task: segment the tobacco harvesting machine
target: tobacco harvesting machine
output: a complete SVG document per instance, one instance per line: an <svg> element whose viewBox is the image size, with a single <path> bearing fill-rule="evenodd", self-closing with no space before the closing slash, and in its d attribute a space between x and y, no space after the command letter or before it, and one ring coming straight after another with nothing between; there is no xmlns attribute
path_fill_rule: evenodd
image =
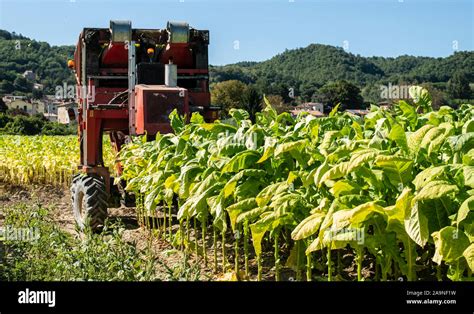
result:
<svg viewBox="0 0 474 314"><path fill-rule="evenodd" d="M172 132L168 115L176 109L179 114L189 118L192 112L199 112L207 122L217 120L219 107L210 105L208 58L209 30L196 30L183 22L168 22L166 29L133 29L130 21L110 21L110 28L84 28L79 37L73 59L68 61L68 67L74 70L77 84L78 122L80 149L80 173L73 177L71 188L73 213L80 228L84 228L87 224L94 230L102 226L107 215L107 209L112 201L120 198L122 202L128 197L125 192L123 183L115 184L108 168L104 165L102 139L104 133L108 133L113 147L116 152L133 136L146 134L148 139L153 139L157 132L164 133ZM122 166L117 162L115 171L120 175Z"/></svg>

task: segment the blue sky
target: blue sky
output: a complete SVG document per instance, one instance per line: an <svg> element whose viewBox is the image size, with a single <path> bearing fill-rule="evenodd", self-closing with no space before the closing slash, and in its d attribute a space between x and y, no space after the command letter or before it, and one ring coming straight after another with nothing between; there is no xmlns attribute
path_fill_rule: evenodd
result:
<svg viewBox="0 0 474 314"><path fill-rule="evenodd" d="M211 35L210 64L224 64L242 61L258 61L265 60L287 49L307 46L312 43L320 43L346 47L349 52L366 56L396 56L405 54L441 57L452 54L455 49L462 50L474 50L474 0L259 0L162 0L20 0L0 0L0 28L19 33L37 40L46 41L53 45L74 44L82 27L108 27L109 19L130 19L134 28L164 28L168 20L185 20L197 29L209 29Z"/></svg>

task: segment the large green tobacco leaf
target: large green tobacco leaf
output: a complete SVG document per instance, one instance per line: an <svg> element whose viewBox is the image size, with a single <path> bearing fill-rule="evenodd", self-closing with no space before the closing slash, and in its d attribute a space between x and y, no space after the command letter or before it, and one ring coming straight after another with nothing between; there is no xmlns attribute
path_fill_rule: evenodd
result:
<svg viewBox="0 0 474 314"><path fill-rule="evenodd" d="M471 120L466 121L462 128L462 132L463 134L467 133L474 132L474 119L469 119Z"/></svg>
<svg viewBox="0 0 474 314"><path fill-rule="evenodd" d="M263 214L263 213L271 210L269 206L266 206L262 207L257 207L239 214L236 220L236 224L240 224L247 220L247 221L251 222L258 217Z"/></svg>
<svg viewBox="0 0 474 314"><path fill-rule="evenodd" d="M342 162L334 166L324 173L319 181L319 186L320 186L327 181L337 179L343 177L349 173L351 168L351 165L349 161L345 162Z"/></svg>
<svg viewBox="0 0 474 314"><path fill-rule="evenodd" d="M144 203L145 208L150 212L154 210L156 208L156 204L155 199L160 191L160 188L158 187L154 188L149 194L146 195Z"/></svg>
<svg viewBox="0 0 474 314"><path fill-rule="evenodd" d="M177 219L181 219L185 217L192 217L207 210L208 208L207 199L212 196L215 192L223 187L223 183L217 182L205 190L199 193L195 194L191 197L182 205L178 211Z"/></svg>
<svg viewBox="0 0 474 314"><path fill-rule="evenodd" d="M356 247L362 244L365 240L365 229L352 229L346 228L348 229L335 230L331 230L324 232L322 243L325 247L331 246L331 249L341 249L345 248L347 244L351 244L351 246Z"/></svg>
<svg viewBox="0 0 474 314"><path fill-rule="evenodd" d="M175 109L169 114L170 122L171 126L175 132L176 133L180 133L184 127L184 121L180 116L177 111L177 109Z"/></svg>
<svg viewBox="0 0 474 314"><path fill-rule="evenodd" d="M181 183L179 190L179 193L180 197L184 198L188 197L190 187L194 179L203 169L202 167L196 164L190 164L183 167L179 176L179 180Z"/></svg>
<svg viewBox="0 0 474 314"><path fill-rule="evenodd" d="M464 185L474 189L474 166L465 166L463 167Z"/></svg>
<svg viewBox="0 0 474 314"><path fill-rule="evenodd" d="M249 117L249 113L242 109L239 109L233 108L229 110L229 115L236 120L237 124L238 123L244 120L248 120L250 116Z"/></svg>
<svg viewBox="0 0 474 314"><path fill-rule="evenodd" d="M411 207L410 211L406 213L404 221L405 231L413 241L422 247L425 245L429 238L429 232L428 219L420 210L418 202L414 202L414 203Z"/></svg>
<svg viewBox="0 0 474 314"><path fill-rule="evenodd" d="M393 125L388 136L389 139L395 141L400 148L405 152L408 152L409 149L407 143L407 138L405 132L403 128L399 123Z"/></svg>
<svg viewBox="0 0 474 314"><path fill-rule="evenodd" d="M292 231L291 236L293 240L301 240L306 238L314 234L319 228L325 216L325 213L321 212L317 212L306 218Z"/></svg>
<svg viewBox="0 0 474 314"><path fill-rule="evenodd" d="M451 226L447 226L439 231L433 233L432 236L434 240L435 248L435 253L433 257L433 261L439 264L443 261L449 264L456 262L459 258L463 257L463 253L470 246L469 240L463 231Z"/></svg>
<svg viewBox="0 0 474 314"><path fill-rule="evenodd" d="M260 189L262 185L262 183L259 178L251 177L249 177L236 187L234 195L236 200L238 201L251 197L255 197Z"/></svg>
<svg viewBox="0 0 474 314"><path fill-rule="evenodd" d="M428 168L417 174L417 175L413 181L413 183L415 186L416 190L420 190L423 187L429 182L435 179L441 179L445 178L445 174L448 168L448 166L440 166L436 167L432 167Z"/></svg>
<svg viewBox="0 0 474 314"><path fill-rule="evenodd" d="M428 150L427 151L429 156L437 153L440 148L445 142L446 137L449 135L450 130L452 130L452 126L450 125L449 124L449 128L444 128L444 133L439 136L438 136L431 141L428 146Z"/></svg>
<svg viewBox="0 0 474 314"><path fill-rule="evenodd" d="M200 122L199 127L205 130L214 132L216 134L228 132L231 133L235 133L238 129L234 126L229 124L223 123L204 123Z"/></svg>
<svg viewBox="0 0 474 314"><path fill-rule="evenodd" d="M428 218L428 229L430 234L441 229L446 226L451 225L452 219L450 219L450 216L455 214L456 212L455 206L452 202L450 198L446 197L441 197L436 199L421 201L418 202L419 210L424 216Z"/></svg>
<svg viewBox="0 0 474 314"><path fill-rule="evenodd" d="M469 132L471 133L468 133L452 136L448 138L448 141L450 145L453 152L466 152L473 148L474 148L474 132Z"/></svg>
<svg viewBox="0 0 474 314"><path fill-rule="evenodd" d="M301 152L308 143L309 142L305 139L304 139L292 142L288 142L280 144L275 148L274 155L276 157L283 153L288 152L294 151Z"/></svg>
<svg viewBox="0 0 474 314"><path fill-rule="evenodd" d="M444 140L445 131L447 131L442 127L435 127L431 129L424 135L423 140L422 139L420 146L421 149L426 149L426 151L430 151L429 150L430 145L437 142L440 137L442 141L443 140Z"/></svg>
<svg viewBox="0 0 474 314"><path fill-rule="evenodd" d="M233 204L226 208L226 209L229 214L231 225L232 230L235 231L236 223L238 217L240 213L250 210L256 207L257 205L255 198L250 198L243 200Z"/></svg>
<svg viewBox="0 0 474 314"><path fill-rule="evenodd" d="M470 211L474 211L474 195L466 199L461 205L458 211L457 216L457 220L456 220L458 227L460 223L469 215Z"/></svg>
<svg viewBox="0 0 474 314"><path fill-rule="evenodd" d="M272 198L273 197L282 193L288 190L289 186L287 182L285 181L281 181L283 182L278 182L270 185L266 187L261 191L259 193L256 197L256 201L259 207L262 207L268 204Z"/></svg>
<svg viewBox="0 0 474 314"><path fill-rule="evenodd" d="M327 156L327 162L332 163L337 163L339 162L346 157L349 157L352 152L359 147L361 143L359 142L352 141L347 144L340 146L333 152Z"/></svg>
<svg viewBox="0 0 474 314"><path fill-rule="evenodd" d="M225 185L223 190L224 192L224 197L228 197L234 193L238 182L243 178L246 177L255 177L259 178L264 177L266 173L264 170L252 169L244 169L233 176Z"/></svg>
<svg viewBox="0 0 474 314"><path fill-rule="evenodd" d="M333 214L335 210L336 205L335 207L334 201L333 203L330 207L324 218L319 230L318 237L309 244L305 252L305 254L309 254L312 252L319 250L323 248L323 240L325 232L331 227L333 219Z"/></svg>
<svg viewBox="0 0 474 314"><path fill-rule="evenodd" d="M219 194L211 204L213 206L210 210L211 214L212 212L214 217L213 225L219 229L220 230L224 232L227 230L227 217L225 214L225 209L224 211L225 206L223 193L222 190Z"/></svg>
<svg viewBox="0 0 474 314"><path fill-rule="evenodd" d="M237 172L243 169L252 168L260 157L260 154L256 151L248 150L239 153L229 160L222 170L222 173L233 172Z"/></svg>
<svg viewBox="0 0 474 314"><path fill-rule="evenodd" d="M326 172L331 168L327 162L325 160L315 171L311 172L312 173L314 172L313 177L314 175L314 182L316 186L320 186L321 180L321 179Z"/></svg>
<svg viewBox="0 0 474 314"><path fill-rule="evenodd" d="M424 88L420 86L411 86L409 89L409 94L410 96L414 101L416 105L426 111L430 111L432 107L431 105L432 103L431 97L428 91Z"/></svg>
<svg viewBox="0 0 474 314"><path fill-rule="evenodd" d="M467 249L463 252L463 256L464 256L470 269L474 272L474 243L471 243Z"/></svg>
<svg viewBox="0 0 474 314"><path fill-rule="evenodd" d="M262 251L261 243L263 238L265 234L272 226L275 227L277 226L278 222L274 213L270 213L265 216L255 223L250 226L251 233L253 246L256 254L258 257ZM275 221L277 223L274 225Z"/></svg>
<svg viewBox="0 0 474 314"><path fill-rule="evenodd" d="M407 144L409 148L410 152L410 153L415 155L417 154L420 147L421 143L427 132L431 130L435 126L431 125L424 125L424 126L409 135L407 139Z"/></svg>
<svg viewBox="0 0 474 314"><path fill-rule="evenodd" d="M404 225L405 217L411 213L411 203L414 196L410 188L405 188L396 200L395 205L384 208L387 216L387 231L394 231L399 238L404 238L407 236Z"/></svg>
<svg viewBox="0 0 474 314"><path fill-rule="evenodd" d="M330 190L331 193L336 197L338 197L342 195L352 194L356 194L359 190L359 186L356 184L346 180L341 180L336 182Z"/></svg>
<svg viewBox="0 0 474 314"><path fill-rule="evenodd" d="M333 144L337 138L341 135L339 131L329 131L325 133L322 141L320 145L319 146L320 151L326 156L329 154L328 150Z"/></svg>
<svg viewBox="0 0 474 314"><path fill-rule="evenodd" d="M382 168L386 176L388 177L392 184L396 185L400 183L406 184L412 180L412 169L413 161L409 159L398 156L391 156L381 155L376 157L376 165Z"/></svg>
<svg viewBox="0 0 474 314"><path fill-rule="evenodd" d="M449 182L441 180L431 181L427 183L415 197L413 201L420 201L424 200L437 199L450 194L458 192L459 190L457 186L449 183Z"/></svg>
<svg viewBox="0 0 474 314"><path fill-rule="evenodd" d="M276 140L276 138L274 141L266 140L264 152L260 159L256 162L258 163L261 163L273 156L275 150Z"/></svg>
<svg viewBox="0 0 474 314"><path fill-rule="evenodd" d="M415 107L402 100L398 102L398 107L402 110L403 114L402 116L406 118L409 122L412 129L415 129L418 121L418 115L417 115Z"/></svg>
<svg viewBox="0 0 474 314"><path fill-rule="evenodd" d="M339 230L344 228L350 225L357 225L369 219L373 214L378 213L382 215L385 215L383 207L382 207L374 202L369 202L348 210L342 210L338 211L333 214L333 221L332 226L333 230Z"/></svg>
<svg viewBox="0 0 474 314"><path fill-rule="evenodd" d="M358 151L354 152L350 160L346 162L342 162L338 164L333 167L328 171L324 173L320 180L319 185L326 182L326 181L331 180L337 179L345 176L363 165L368 162L374 159L380 152L374 149L365 149Z"/></svg>
<svg viewBox="0 0 474 314"><path fill-rule="evenodd" d="M462 160L463 164L470 166L474 166L474 149L470 149L467 153L463 155Z"/></svg>

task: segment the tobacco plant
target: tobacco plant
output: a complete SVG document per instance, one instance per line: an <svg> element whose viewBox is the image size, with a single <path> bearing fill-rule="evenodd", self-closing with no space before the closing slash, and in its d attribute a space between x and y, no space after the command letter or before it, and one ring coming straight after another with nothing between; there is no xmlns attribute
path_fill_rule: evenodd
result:
<svg viewBox="0 0 474 314"><path fill-rule="evenodd" d="M126 146L121 155L128 190L142 196L137 216L159 217L158 210L168 220L169 234L168 239L172 240L172 213L168 209L176 205L176 217L183 231L175 234L184 250L201 251L206 264L208 229L212 228L212 246L215 272L217 270L219 243L221 251L220 263L223 271L228 271L226 242L233 241L234 271L238 277L241 266L250 277L249 260L257 263L257 280L263 278L263 258L273 259L275 280L281 280L281 267L292 267L300 280L302 270L306 266L306 280L312 280L315 268L326 263L326 280L341 278L341 252L352 254L358 280L365 280L362 272L365 259L374 260L377 280L395 280L400 277L416 281L421 268L441 279L462 280L470 278L474 265L474 106L462 104L457 110L444 106L436 111L431 110L431 97L422 87L412 87L410 91L413 102L401 101L389 110L373 106L364 118L338 111L338 105L327 117L317 118L305 113L293 117L288 113L277 114L268 102L252 124L247 111L231 109L229 119L207 124L199 114L193 114L188 125L175 111L169 116L175 134L158 134L155 141L136 140ZM190 221L197 223L193 233L195 240L194 248L189 239ZM422 252L433 252L428 259L423 259ZM244 263L239 261L242 248ZM288 254L287 261L280 260Z"/></svg>

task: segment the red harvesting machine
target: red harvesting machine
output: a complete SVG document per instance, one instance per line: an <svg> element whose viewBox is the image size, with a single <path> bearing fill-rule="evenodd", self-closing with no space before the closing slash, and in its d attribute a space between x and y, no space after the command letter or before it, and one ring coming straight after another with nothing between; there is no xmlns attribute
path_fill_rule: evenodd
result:
<svg viewBox="0 0 474 314"><path fill-rule="evenodd" d="M84 28L79 37L73 60L68 60L68 66L74 70L77 83L77 93L80 153L80 173L73 178L71 188L73 211L79 227L83 228L88 225L95 230L102 226L107 215L107 209L119 194L123 202L125 195L122 184L114 185L108 169L104 165L102 153L102 139L104 132L108 133L113 147L118 152L124 143L130 140L130 136L147 134L147 138L152 139L158 132L167 133L172 131L168 116L175 109L182 115L189 117L192 112L200 112L209 123L217 118L219 108L210 106L208 59L209 32L205 30L197 30L182 22L168 22L166 29L132 29L130 21L110 21L110 28ZM117 172L121 172L120 164L116 164Z"/></svg>

